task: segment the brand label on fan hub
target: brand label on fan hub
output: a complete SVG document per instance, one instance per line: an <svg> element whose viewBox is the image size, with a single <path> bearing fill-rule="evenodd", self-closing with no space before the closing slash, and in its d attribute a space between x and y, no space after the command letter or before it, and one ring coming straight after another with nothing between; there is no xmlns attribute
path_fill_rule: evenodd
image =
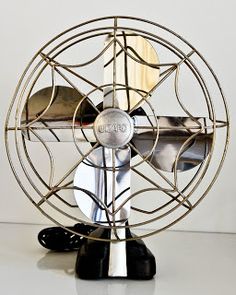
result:
<svg viewBox="0 0 236 295"><path fill-rule="evenodd" d="M104 133L121 132L126 132L127 128L127 125L125 124L113 123L115 124L102 124L98 126L98 130L100 133Z"/></svg>
<svg viewBox="0 0 236 295"><path fill-rule="evenodd" d="M131 139L133 135L134 129L133 121L129 115L122 110L114 108L108 108L101 112L97 117L94 124L94 132L97 139L100 144L106 147L113 148L118 148L123 146L127 144Z"/></svg>

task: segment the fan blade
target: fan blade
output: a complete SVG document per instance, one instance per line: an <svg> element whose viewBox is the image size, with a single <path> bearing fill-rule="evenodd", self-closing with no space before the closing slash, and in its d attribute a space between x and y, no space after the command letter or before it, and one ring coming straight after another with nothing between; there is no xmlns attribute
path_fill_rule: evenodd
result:
<svg viewBox="0 0 236 295"><path fill-rule="evenodd" d="M179 156L177 163L177 171L185 171L194 168L205 160L210 151L213 139L213 132L208 132L207 127L206 118L194 118L197 120L186 117L158 117L159 125L159 136L157 144L152 154L148 160L157 168L164 171L173 172L174 170L176 158ZM146 131L145 126L151 127L147 116L134 116L135 125L140 127L132 139L132 143L140 153L144 157L148 155L153 147L156 136L156 132L154 130ZM200 128L196 120L205 128L199 133ZM190 137L192 138L188 141L187 141ZM142 131L142 126L144 127Z"/></svg>
<svg viewBox="0 0 236 295"><path fill-rule="evenodd" d="M21 127L23 134L28 140L35 141L39 141L39 137L43 140L48 142L59 141L65 142L66 141L73 142L73 136L72 129L74 113L79 103L83 97L83 94L70 87L62 86L56 86L54 87L49 87L41 89L30 97L27 101L23 110L21 118ZM87 99L82 102L75 119L75 137L77 141L84 141L95 142L96 140L93 133L93 129L88 127L93 123L97 114L93 106L90 105ZM37 130L38 137L36 137L31 130Z"/></svg>
<svg viewBox="0 0 236 295"><path fill-rule="evenodd" d="M115 39L112 34L106 39L104 48L105 47L109 46L104 55L104 84L111 84L104 89L104 97L107 97L104 101L104 108L110 107L112 105L113 95L115 95L114 107L117 107L123 110L128 111L133 108L137 108L141 103L142 96L146 95L159 81L159 59L155 50L147 40L129 31L117 32ZM116 94L113 94L114 90L114 86Z"/></svg>
<svg viewBox="0 0 236 295"><path fill-rule="evenodd" d="M112 167L112 149L106 148L100 146L93 151L77 168L74 178L74 187L75 185L74 193L77 204L85 216L95 223L106 225L108 226L115 223L117 225L124 223L128 218L130 214L130 203L128 200L122 207L122 205L130 195L130 148L120 148L115 150L115 166L117 170L113 175ZM115 177L115 194L113 198L113 176ZM100 167L103 168L97 168L93 166L93 164Z"/></svg>

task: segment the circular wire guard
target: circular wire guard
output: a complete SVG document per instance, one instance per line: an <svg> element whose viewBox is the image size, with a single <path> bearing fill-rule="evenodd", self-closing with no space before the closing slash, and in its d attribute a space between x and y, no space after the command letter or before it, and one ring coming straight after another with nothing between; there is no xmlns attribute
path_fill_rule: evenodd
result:
<svg viewBox="0 0 236 295"><path fill-rule="evenodd" d="M206 195L215 181L222 167L226 153L229 139L229 115L224 95L218 79L210 66L200 53L187 41L171 30L151 21L133 17L117 16L110 16L95 19L82 23L63 32L44 45L34 56L24 71L15 91L7 116L5 128L5 139L7 153L12 170L20 186L29 199L45 216L58 225L65 228L64 222L82 223L99 228L110 228L115 231L123 228L140 229L147 228L145 233L135 231L136 236L126 239L116 237L111 239L104 239L89 235L91 239L104 241L131 240L149 236L166 229L178 222L194 209ZM150 125L141 127L154 134L152 146L147 154L142 154L132 141L127 144L135 157L131 159L130 169L132 176L142 179L143 187L132 188L131 180L131 193L127 200L120 205L119 210L129 201L131 201L131 222L118 225L111 221L109 226L95 224L80 216L77 204L71 202L62 194L79 190L99 202L98 197L91 192L73 185L71 178L79 164L85 161L90 154L100 145L96 142L91 145L86 142L87 150L82 152L81 144L76 138L76 133L79 129L84 135L88 130L93 131L93 124L78 125L77 118L84 102L90 106L98 116L102 110L99 106L97 97L101 96L105 87L114 87L114 85L98 84L85 75L86 69L92 66L96 67L97 63L109 47L104 48L86 61L66 63L62 61L67 51L89 42L101 42L100 38L106 38L113 36L114 41L110 46L120 46L122 52L133 61L148 67L160 69L160 78L157 84L148 92L133 88L127 84L116 84L116 91L132 91L140 96L139 104L126 110L129 115L133 116L143 102L142 108L150 112L148 116L154 118ZM57 89L56 82L59 78L66 85L83 94L74 111L72 123L70 127L73 136L73 144L79 157L69 169L55 181L56 158L54 158L52 146L43 139L40 131L51 129L47 126L36 127L53 103L53 99ZM193 125L184 129L191 131L189 136L182 144L174 161L172 172L166 172L153 164L152 158L160 140L160 135L166 130L161 124L161 117L154 97L162 86L170 80L176 100L185 117L189 119ZM156 64L151 64L141 59L119 43L118 34L125 32L143 37L154 47L170 60ZM207 155L203 161L190 171L179 172L179 161L184 152L196 141L198 136L203 134L210 136L212 141ZM186 106L182 99L184 95L180 85L181 73L183 66L194 79L199 90L201 91L206 112L196 115ZM23 109L29 102L30 98L42 83L46 86L51 83L52 94L49 103L41 114L33 121L22 123L21 118ZM46 180L35 163L25 136L28 131L34 136L46 153L49 164L49 179ZM99 169L116 172L122 171L123 167L104 167L96 165L91 160L87 160L89 165ZM144 200L140 208L140 201L135 202L140 195L149 198L149 193L153 201ZM156 202L157 206L148 209L143 207L144 202L152 204ZM172 130L182 130L183 126L172 126ZM85 237L89 236L69 229L73 233ZM67 157L65 153L60 161L65 162ZM86 85L85 90L81 89L78 85ZM139 126L134 126L135 132L140 130ZM81 121L87 119L80 114ZM116 50L112 58L116 60ZM63 129L63 126L57 126L58 129Z"/></svg>

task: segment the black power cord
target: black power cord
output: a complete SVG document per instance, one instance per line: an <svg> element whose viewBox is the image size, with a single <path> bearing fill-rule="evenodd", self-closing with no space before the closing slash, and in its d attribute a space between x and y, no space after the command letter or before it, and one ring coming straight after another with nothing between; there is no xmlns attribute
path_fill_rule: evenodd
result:
<svg viewBox="0 0 236 295"><path fill-rule="evenodd" d="M41 245L45 248L50 250L62 252L74 251L79 249L82 243L85 238L84 238L69 231L63 228L59 227L51 227L43 229L39 232L38 236L38 240ZM94 227L80 223L78 223L73 226L66 228L85 235L89 235L90 233L96 229L96 227Z"/></svg>

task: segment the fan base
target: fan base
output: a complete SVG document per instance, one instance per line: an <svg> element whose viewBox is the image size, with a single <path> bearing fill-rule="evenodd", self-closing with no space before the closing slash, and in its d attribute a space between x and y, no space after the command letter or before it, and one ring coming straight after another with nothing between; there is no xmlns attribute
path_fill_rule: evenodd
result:
<svg viewBox="0 0 236 295"><path fill-rule="evenodd" d="M119 278L118 276L109 276L109 266L110 246L110 242L104 242L84 239L82 244L79 250L76 263L75 270L79 278L88 280L92 280L108 278ZM139 240L130 241L126 242L126 261L127 275L120 277L121 278L133 279L138 280L149 280L153 278L156 273L156 265L155 258L151 252L140 238ZM109 238L110 234L110 230L96 230L92 233L93 237L94 235L105 238ZM126 238L130 237L132 234L128 228L126 231Z"/></svg>

